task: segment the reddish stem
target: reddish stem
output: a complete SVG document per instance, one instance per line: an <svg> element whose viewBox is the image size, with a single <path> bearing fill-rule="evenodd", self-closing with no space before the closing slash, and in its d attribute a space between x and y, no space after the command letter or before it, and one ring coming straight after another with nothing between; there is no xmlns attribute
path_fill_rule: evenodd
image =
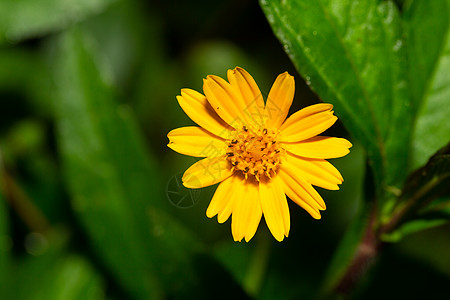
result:
<svg viewBox="0 0 450 300"><path fill-rule="evenodd" d="M376 208L373 208L370 217L368 225L363 237L357 248L352 260L352 261L344 274L335 290L341 294L348 294L373 265L380 250L382 243L379 238L375 228L376 220Z"/></svg>

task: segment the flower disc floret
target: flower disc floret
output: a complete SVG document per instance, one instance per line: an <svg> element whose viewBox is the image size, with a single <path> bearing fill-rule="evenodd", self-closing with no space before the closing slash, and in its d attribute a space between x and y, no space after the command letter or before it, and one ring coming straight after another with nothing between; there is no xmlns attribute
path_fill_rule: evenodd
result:
<svg viewBox="0 0 450 300"><path fill-rule="evenodd" d="M279 168L285 155L285 151L277 141L278 132L265 128L259 129L243 126L241 130L234 132L234 136L228 141L228 147L226 155L228 160L231 164L234 171L240 171L246 179L253 177L259 182L263 176L271 179L276 175Z"/></svg>

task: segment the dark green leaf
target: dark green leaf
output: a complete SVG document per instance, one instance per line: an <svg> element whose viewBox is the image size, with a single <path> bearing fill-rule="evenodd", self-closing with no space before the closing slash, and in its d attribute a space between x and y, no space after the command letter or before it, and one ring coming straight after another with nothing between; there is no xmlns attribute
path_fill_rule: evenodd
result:
<svg viewBox="0 0 450 300"><path fill-rule="evenodd" d="M48 116L50 112L48 109L51 96L51 84L49 79L48 70L42 60L42 57L31 51L26 51L19 48L11 49L0 49L0 90L12 91L27 99L28 103L32 104L34 109L41 115ZM15 102L19 101L14 99Z"/></svg>
<svg viewBox="0 0 450 300"><path fill-rule="evenodd" d="M401 240L405 236L431 228L445 224L448 221L444 219L417 219L405 223L398 228L390 234L385 234L381 236L382 240L388 242L397 242Z"/></svg>
<svg viewBox="0 0 450 300"><path fill-rule="evenodd" d="M450 123L448 119L450 112L450 0L430 1L415 0L408 8L405 13L405 22L407 26L409 63L410 67L410 85L414 102L419 106L418 114L412 141L412 167L417 168L425 164L430 156L450 141Z"/></svg>
<svg viewBox="0 0 450 300"><path fill-rule="evenodd" d="M412 106L408 99L405 50L400 20L397 9L391 1L337 1L323 0L269 1L261 0L261 4L272 27L292 60L306 80L317 93L323 101L334 104L336 112L346 127L366 149L374 172L379 193L400 187L406 176L408 158L405 154L405 145L408 145L412 120Z"/></svg>
<svg viewBox="0 0 450 300"><path fill-rule="evenodd" d="M115 0L68 0L63 1L57 0L2 0L0 3L0 44L6 40L14 42L26 38L38 36L44 34L67 27L69 25L82 19L88 15L98 12Z"/></svg>
<svg viewBox="0 0 450 300"><path fill-rule="evenodd" d="M448 144L431 157L427 164L410 175L403 189L402 199L409 201L413 198L413 200L420 203L421 200L430 200L434 193L438 192L440 194L445 193L450 191L450 187L448 183L450 179L450 144Z"/></svg>
<svg viewBox="0 0 450 300"><path fill-rule="evenodd" d="M44 299L53 300L74 300L78 299L95 300L104 299L104 289L101 277L85 259L77 255L69 254L64 254L59 243L56 239L64 238L60 232L54 232L46 237L40 235L40 238L46 241L48 247L44 249L42 253L21 257L12 275L13 280L9 294L1 294L7 299L15 299L19 300L23 299L36 300Z"/></svg>
<svg viewBox="0 0 450 300"><path fill-rule="evenodd" d="M386 224L382 226L382 240L393 242L400 240L403 236L428 228L443 224L450 219L450 187L448 183L450 180L450 143L432 156L427 164L410 175L405 184L400 200Z"/></svg>
<svg viewBox="0 0 450 300"><path fill-rule="evenodd" d="M59 42L59 52L55 61L57 96L54 101L58 118L57 123L60 148L66 169L66 177L71 192L74 209L86 228L95 249L113 272L124 289L136 299L152 299L159 298L163 290L173 293L191 288L195 283L196 278L189 272L191 268L189 257L198 247L197 243L186 229L181 226L161 209L167 202L163 197L161 186L154 162L150 160L132 115L127 106L119 106L115 103L116 97L110 83L107 79L106 67L98 63L99 59L92 40L88 39L81 31L69 31Z"/></svg>
<svg viewBox="0 0 450 300"><path fill-rule="evenodd" d="M422 210L419 212L423 215L427 216L428 218L439 219L443 219L450 220L450 191L448 191L448 194L440 197L434 200Z"/></svg>
<svg viewBox="0 0 450 300"><path fill-rule="evenodd" d="M58 95L55 99L55 107L58 118L58 130L60 147L66 168L66 176L72 195L72 205L86 227L96 249L128 291L138 299L157 298L159 287L149 270L144 234L146 226L145 216L139 215L139 219L134 215L133 208L141 207L142 214L146 211L142 197L136 198L129 194L133 179L137 179L136 184L141 185L142 173L147 174L149 165L147 160L139 161L142 156L139 148L134 148L136 142L127 132L126 124L113 103L114 96L112 90L98 72L97 67L86 49L85 41L77 34L70 32L60 40L60 54L56 61L56 80ZM152 173L146 179L152 184ZM127 148L136 149L128 154Z"/></svg>

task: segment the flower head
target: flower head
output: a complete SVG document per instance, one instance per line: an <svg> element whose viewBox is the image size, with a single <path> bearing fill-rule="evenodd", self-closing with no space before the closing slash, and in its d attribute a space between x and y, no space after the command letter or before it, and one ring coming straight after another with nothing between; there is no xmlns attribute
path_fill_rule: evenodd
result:
<svg viewBox="0 0 450 300"><path fill-rule="evenodd" d="M192 126L175 129L168 133L170 148L182 154L204 158L187 169L182 179L185 187L192 188L200 188L220 183L210 203L206 213L209 218L218 215L218 222L223 223L232 215L232 234L235 241L249 240L254 236L263 214L268 227L275 239L281 241L288 236L290 228L290 215L286 196L303 208L315 219L321 219L320 210L326 210L324 201L312 185L331 190L338 190L343 178L337 169L325 159L342 157L348 153L351 143L344 138L317 136L336 123L337 117L333 115L332 105L323 103L309 106L286 118L293 99L295 87L294 78L286 72L278 76L271 89L265 103L258 87L254 80L244 69L237 67L227 73L228 81L216 76L210 75L204 80L203 89L205 95L190 89L183 89L177 99L182 109L200 127Z"/></svg>

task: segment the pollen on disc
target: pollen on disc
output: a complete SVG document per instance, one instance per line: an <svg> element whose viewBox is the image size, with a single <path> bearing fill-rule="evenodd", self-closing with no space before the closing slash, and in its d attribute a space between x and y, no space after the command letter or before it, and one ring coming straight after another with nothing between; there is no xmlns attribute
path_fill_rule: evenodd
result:
<svg viewBox="0 0 450 300"><path fill-rule="evenodd" d="M285 155L285 151L276 140L277 132L265 128L261 129L249 128L247 126L243 126L241 130L235 132L234 136L229 141L226 155L234 170L242 172L246 180L251 176L255 177L259 182L264 177L270 179L277 174L276 173Z"/></svg>

